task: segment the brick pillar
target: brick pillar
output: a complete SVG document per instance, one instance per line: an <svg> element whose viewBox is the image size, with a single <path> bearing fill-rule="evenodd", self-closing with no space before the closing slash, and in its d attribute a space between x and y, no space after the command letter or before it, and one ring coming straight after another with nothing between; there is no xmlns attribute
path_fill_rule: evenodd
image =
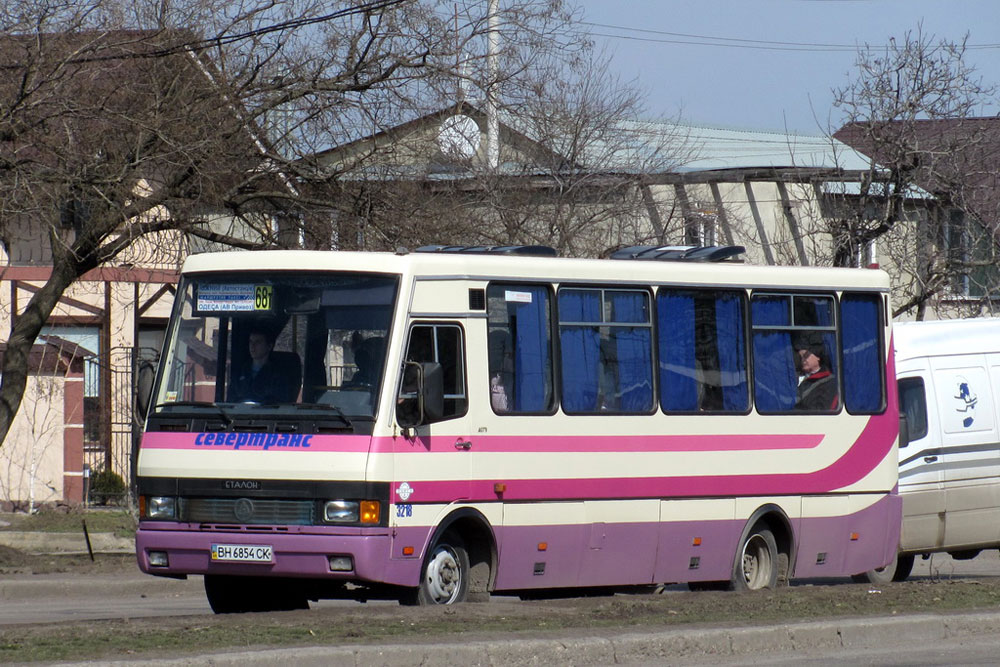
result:
<svg viewBox="0 0 1000 667"><path fill-rule="evenodd" d="M84 423L84 382L82 369L75 369L83 364L73 363L74 370L67 372L65 380L64 398L63 475L63 499L70 503L82 503L84 499L83 463Z"/></svg>

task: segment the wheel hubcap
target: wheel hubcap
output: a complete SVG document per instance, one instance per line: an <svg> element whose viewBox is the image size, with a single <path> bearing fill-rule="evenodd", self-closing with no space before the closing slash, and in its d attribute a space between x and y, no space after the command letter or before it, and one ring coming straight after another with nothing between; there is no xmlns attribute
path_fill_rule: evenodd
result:
<svg viewBox="0 0 1000 667"><path fill-rule="evenodd" d="M770 554L765 540L759 535L755 534L747 540L742 553L742 570L745 584L749 590L756 590L766 587L769 583L772 565Z"/></svg>
<svg viewBox="0 0 1000 667"><path fill-rule="evenodd" d="M427 590L436 604L450 604L458 594L461 588L461 570L458 559L455 553L450 547L442 546L437 549L427 566L426 576Z"/></svg>

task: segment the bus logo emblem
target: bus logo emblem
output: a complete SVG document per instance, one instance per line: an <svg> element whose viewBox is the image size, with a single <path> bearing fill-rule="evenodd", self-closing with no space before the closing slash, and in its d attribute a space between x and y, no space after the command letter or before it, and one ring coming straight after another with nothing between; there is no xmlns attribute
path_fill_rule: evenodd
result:
<svg viewBox="0 0 1000 667"><path fill-rule="evenodd" d="M245 498L241 498L234 504L234 516L240 521L245 523L253 517L254 513L254 503L249 499Z"/></svg>
<svg viewBox="0 0 1000 667"><path fill-rule="evenodd" d="M407 482L403 482L396 490L397 494L402 501L407 501L410 497L414 490Z"/></svg>

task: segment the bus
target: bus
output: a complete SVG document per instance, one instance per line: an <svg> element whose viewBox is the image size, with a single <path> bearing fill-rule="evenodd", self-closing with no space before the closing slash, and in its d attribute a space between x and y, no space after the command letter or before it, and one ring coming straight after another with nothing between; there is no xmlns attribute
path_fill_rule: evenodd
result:
<svg viewBox="0 0 1000 667"><path fill-rule="evenodd" d="M691 588L762 589L799 577L848 576L883 567L895 557L902 518L897 478L899 416L892 356L888 277L882 270L756 266L739 261L740 247L630 247L602 259L563 258L544 246L431 246L388 253L291 250L200 254L185 260L136 458L140 516L135 542L141 570L165 578L203 575L207 598L216 613L303 608L322 598L395 599L407 604L449 604L503 594L531 596L687 582Z"/></svg>

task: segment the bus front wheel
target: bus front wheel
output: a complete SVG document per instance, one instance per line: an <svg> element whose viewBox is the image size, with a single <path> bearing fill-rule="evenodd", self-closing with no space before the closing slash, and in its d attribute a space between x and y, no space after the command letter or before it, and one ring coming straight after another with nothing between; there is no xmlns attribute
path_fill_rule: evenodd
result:
<svg viewBox="0 0 1000 667"><path fill-rule="evenodd" d="M764 524L756 524L742 542L734 563L732 579L732 589L738 591L757 590L765 588L776 588L778 576L778 557L776 541L771 531Z"/></svg>
<svg viewBox="0 0 1000 667"><path fill-rule="evenodd" d="M466 601L468 594L470 571L470 560L463 541L458 535L452 532L445 532L434 544L424 562L420 584L409 602L424 605L445 605Z"/></svg>
<svg viewBox="0 0 1000 667"><path fill-rule="evenodd" d="M214 613L221 614L276 611L286 611L309 608L308 600L302 589L288 581L276 578L232 576L205 574L204 583L207 598Z"/></svg>

